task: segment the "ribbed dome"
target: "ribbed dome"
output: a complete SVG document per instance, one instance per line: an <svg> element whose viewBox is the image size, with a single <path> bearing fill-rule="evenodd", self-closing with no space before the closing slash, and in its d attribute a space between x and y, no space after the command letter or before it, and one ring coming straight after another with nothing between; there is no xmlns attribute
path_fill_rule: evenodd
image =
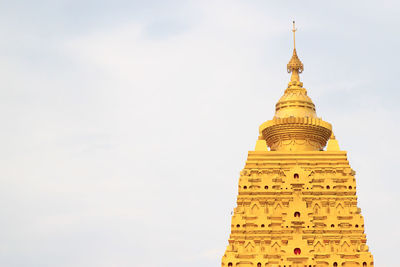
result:
<svg viewBox="0 0 400 267"><path fill-rule="evenodd" d="M306 117L315 118L317 117L314 104L308 95L306 89L302 88L303 83L298 81L293 81L289 83L287 90L286 88L284 95L280 99L276 105L276 110L275 117L279 118L294 117Z"/></svg>

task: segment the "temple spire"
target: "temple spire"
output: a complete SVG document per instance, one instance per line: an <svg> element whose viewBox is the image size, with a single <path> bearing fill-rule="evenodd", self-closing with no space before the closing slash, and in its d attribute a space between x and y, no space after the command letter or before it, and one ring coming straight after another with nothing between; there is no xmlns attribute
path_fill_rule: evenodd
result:
<svg viewBox="0 0 400 267"><path fill-rule="evenodd" d="M297 30L295 27L295 21L293 21L293 29L292 30L293 34L294 46L294 50L295 48L295 33Z"/></svg>
<svg viewBox="0 0 400 267"><path fill-rule="evenodd" d="M297 55L295 44L295 33L297 30L295 27L295 21L293 21L293 30L292 28L294 45L293 52L293 54L291 59L287 65L287 69L288 73L292 73L291 77L291 81L300 81L299 76L299 74L303 72L304 68L303 64L300 60Z"/></svg>
<svg viewBox="0 0 400 267"><path fill-rule="evenodd" d="M259 134L254 151L249 151L247 160L238 180L238 194L231 220L227 226L231 231L226 249L220 267L248 267L283 266L366 267L374 267L374 260L366 243L366 235L364 231L364 219L357 204L355 172L349 164L346 151L340 150L338 142L332 132L332 125L318 117L313 103L299 78L299 73L303 71L303 65L297 56L295 47L293 47L293 55L287 67L288 71L292 73L292 78L283 95L276 104L276 112L272 119L265 122L259 127ZM295 38L296 27L293 23L293 38Z"/></svg>

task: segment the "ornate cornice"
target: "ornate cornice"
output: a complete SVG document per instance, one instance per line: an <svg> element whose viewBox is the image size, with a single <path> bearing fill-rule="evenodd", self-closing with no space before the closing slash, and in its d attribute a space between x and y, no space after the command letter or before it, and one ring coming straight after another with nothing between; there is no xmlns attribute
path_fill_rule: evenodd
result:
<svg viewBox="0 0 400 267"><path fill-rule="evenodd" d="M275 118L262 124L259 129L261 138L266 141L272 151L315 151L322 150L325 146L331 135L332 131L332 125L318 118L298 117L290 117L288 118Z"/></svg>

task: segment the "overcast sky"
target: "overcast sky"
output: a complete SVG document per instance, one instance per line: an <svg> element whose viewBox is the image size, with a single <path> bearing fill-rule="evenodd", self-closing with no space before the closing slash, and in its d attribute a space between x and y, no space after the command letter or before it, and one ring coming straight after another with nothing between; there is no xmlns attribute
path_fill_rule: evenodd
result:
<svg viewBox="0 0 400 267"><path fill-rule="evenodd" d="M358 200L364 216L367 239L377 267L397 267L400 235L399 156L399 87L400 5L398 1L198 1L66 0L12 1L0 0L0 213L0 267L129 267L198 267L219 266L230 232L230 214L235 205L239 172L243 167L249 150L254 148L260 124L273 117L275 104L290 81L285 67L292 54L292 19L297 21L297 51L306 68L301 78L316 106L318 115L332 124L341 148L347 151L352 168L356 170Z"/></svg>

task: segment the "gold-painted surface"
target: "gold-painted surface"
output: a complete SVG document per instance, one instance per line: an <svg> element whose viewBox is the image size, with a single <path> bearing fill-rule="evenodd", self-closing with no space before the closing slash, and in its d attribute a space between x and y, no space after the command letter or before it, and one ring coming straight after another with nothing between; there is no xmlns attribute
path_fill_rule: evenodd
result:
<svg viewBox="0 0 400 267"><path fill-rule="evenodd" d="M297 76L303 71L303 66L295 51L288 65L292 73L292 78L283 96L276 105L276 112L273 119L260 125L260 135L254 151L249 151L245 166L240 174L237 204L232 217L229 244L222 259L222 266L243 267L263 267L267 266L286 267L373 266L373 257L368 248L364 231L364 220L357 205L355 173L350 167L346 152L341 150L333 133L331 124L317 117L315 107ZM322 150L328 142L327 150ZM297 75L293 76L295 70Z"/></svg>

